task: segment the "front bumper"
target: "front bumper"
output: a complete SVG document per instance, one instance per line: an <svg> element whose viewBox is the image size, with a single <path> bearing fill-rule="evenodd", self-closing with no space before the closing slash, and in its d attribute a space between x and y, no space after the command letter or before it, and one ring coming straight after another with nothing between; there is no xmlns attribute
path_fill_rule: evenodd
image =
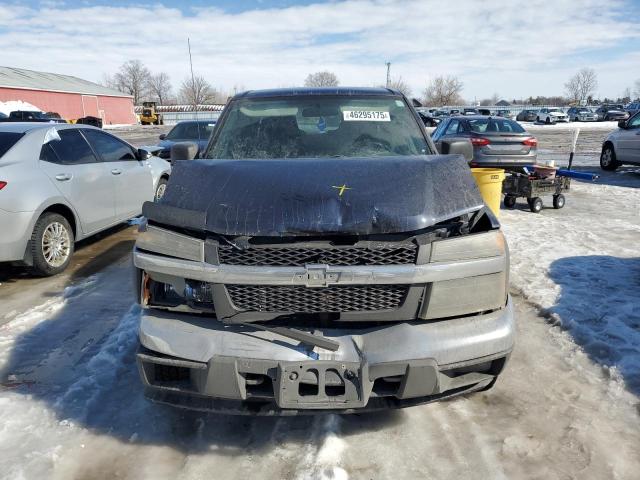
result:
<svg viewBox="0 0 640 480"><path fill-rule="evenodd" d="M510 299L504 308L487 314L429 322L405 322L370 328L319 329L314 332L339 342L340 348L335 352L303 346L296 341L272 333L237 325L225 325L213 318L146 309L141 320L139 335L141 347L137 357L140 372L147 396L152 400L190 409L222 411L231 413L292 414L303 412L333 411L348 412L415 405L481 389L490 384L501 371L514 345L515 326Z"/></svg>

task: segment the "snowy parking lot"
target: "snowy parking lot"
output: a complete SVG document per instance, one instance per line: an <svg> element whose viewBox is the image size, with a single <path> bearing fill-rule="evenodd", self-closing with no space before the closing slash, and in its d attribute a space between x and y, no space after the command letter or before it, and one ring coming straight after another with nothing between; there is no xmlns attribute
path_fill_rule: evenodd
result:
<svg viewBox="0 0 640 480"><path fill-rule="evenodd" d="M597 164L601 142L615 122L589 124L525 125L539 139L539 158L566 165L573 128L581 128L574 168L601 174L597 183L573 182L564 209L554 211L548 198L541 214L532 214L522 199L514 210L502 210L501 218L511 251L511 286L518 320L518 342L507 368L492 391L398 411L342 416L275 418L225 416L182 411L151 404L144 399L134 360L138 314L130 282L130 251L136 234L134 225L116 228L80 245L69 272L51 279L28 278L20 269L0 267L0 296L4 308L0 313L0 477L10 479L270 478L299 479L482 479L523 478L556 479L636 479L640 470L640 243L640 168L621 167L617 172L602 172ZM151 145L168 127L113 130L136 145Z"/></svg>

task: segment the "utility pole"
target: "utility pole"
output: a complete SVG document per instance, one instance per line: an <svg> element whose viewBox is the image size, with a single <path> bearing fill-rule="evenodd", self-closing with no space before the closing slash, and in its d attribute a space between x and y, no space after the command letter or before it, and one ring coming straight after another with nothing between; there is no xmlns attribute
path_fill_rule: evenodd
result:
<svg viewBox="0 0 640 480"><path fill-rule="evenodd" d="M391 62L386 62L385 64L387 68L386 83L386 87L389 88L390 84L390 68Z"/></svg>

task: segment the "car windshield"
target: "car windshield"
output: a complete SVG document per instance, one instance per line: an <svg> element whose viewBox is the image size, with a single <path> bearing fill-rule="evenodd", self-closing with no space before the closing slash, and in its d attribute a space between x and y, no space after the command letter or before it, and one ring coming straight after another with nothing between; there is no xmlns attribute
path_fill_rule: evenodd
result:
<svg viewBox="0 0 640 480"><path fill-rule="evenodd" d="M217 121L213 120L209 122L185 122L179 123L169 132L165 138L169 140L208 140L209 137ZM200 131L198 133L198 127Z"/></svg>
<svg viewBox="0 0 640 480"><path fill-rule="evenodd" d="M24 134L23 133L9 132L0 132L0 159L10 149L17 143Z"/></svg>
<svg viewBox="0 0 640 480"><path fill-rule="evenodd" d="M427 142L419 124L402 97L390 96L319 96L313 95L270 98L243 98L232 102L215 140L204 157L219 159L259 159L282 158L391 156L420 155L430 153Z"/></svg>
<svg viewBox="0 0 640 480"><path fill-rule="evenodd" d="M481 133L523 133L526 131L516 122L508 119L488 118L484 118L480 119L472 119L468 122L472 132Z"/></svg>
<svg viewBox="0 0 640 480"><path fill-rule="evenodd" d="M584 108L578 108L577 111L581 113L583 112L590 113L591 113L591 110L587 108L583 107Z"/></svg>
<svg viewBox="0 0 640 480"><path fill-rule="evenodd" d="M551 113L552 112L562 113L562 111L560 109L556 108L551 108L547 110Z"/></svg>

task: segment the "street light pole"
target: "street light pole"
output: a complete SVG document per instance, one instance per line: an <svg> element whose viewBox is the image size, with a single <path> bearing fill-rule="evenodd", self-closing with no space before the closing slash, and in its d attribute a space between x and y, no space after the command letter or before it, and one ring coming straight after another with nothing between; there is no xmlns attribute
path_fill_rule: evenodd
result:
<svg viewBox="0 0 640 480"><path fill-rule="evenodd" d="M387 68L386 83L386 87L389 88L390 82L390 67L391 63L390 62L386 62L385 64Z"/></svg>

